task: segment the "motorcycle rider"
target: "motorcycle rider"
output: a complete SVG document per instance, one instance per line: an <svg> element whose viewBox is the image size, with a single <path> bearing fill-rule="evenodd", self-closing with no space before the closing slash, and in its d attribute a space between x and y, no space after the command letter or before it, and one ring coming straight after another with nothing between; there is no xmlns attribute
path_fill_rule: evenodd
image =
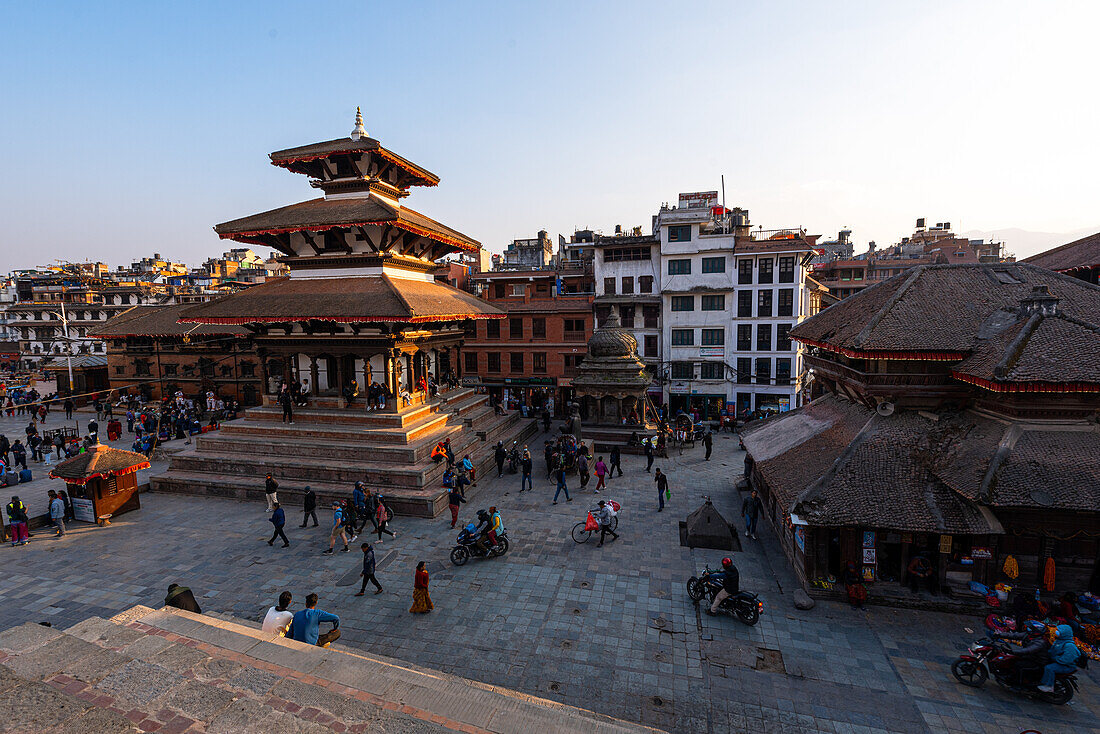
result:
<svg viewBox="0 0 1100 734"><path fill-rule="evenodd" d="M1036 689L1046 693L1052 693L1054 683L1058 674L1066 674L1075 672L1077 660L1083 655L1074 642L1072 627L1063 624L1056 627L1056 639L1049 651L1050 662L1044 668L1040 684Z"/></svg>
<svg viewBox="0 0 1100 734"><path fill-rule="evenodd" d="M477 539L474 544L482 554L488 554L488 549L487 542L489 534L492 529L492 519L488 513L484 510L477 511L478 524L475 533Z"/></svg>
<svg viewBox="0 0 1100 734"><path fill-rule="evenodd" d="M499 544L499 538L505 531L500 514L496 506L489 507L490 523L491 527L488 534L491 542L494 546Z"/></svg>
<svg viewBox="0 0 1100 734"><path fill-rule="evenodd" d="M716 595L709 609L706 610L708 615L713 616L717 614L719 607L723 601L731 596L736 595L739 591L739 573L731 558L726 558L722 559L723 577L723 587Z"/></svg>
<svg viewBox="0 0 1100 734"><path fill-rule="evenodd" d="M1026 671L1041 669L1046 662L1048 650L1050 646L1046 638L1046 624L1036 620L1032 620L1025 623L1023 630L1019 632L991 633L991 638L1017 641L1021 642L1021 646L1017 649L1012 650L1013 658L1013 672L1016 685L1024 686L1024 675Z"/></svg>

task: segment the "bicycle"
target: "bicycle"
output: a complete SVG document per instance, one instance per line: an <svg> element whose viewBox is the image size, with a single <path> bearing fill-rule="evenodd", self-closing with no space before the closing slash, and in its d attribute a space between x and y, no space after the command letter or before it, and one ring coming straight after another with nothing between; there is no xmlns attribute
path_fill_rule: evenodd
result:
<svg viewBox="0 0 1100 734"><path fill-rule="evenodd" d="M586 517L586 521L578 522L572 529L571 536L575 543L582 544L586 542L594 533L598 533L600 529L592 530L586 529L587 521ZM613 501L608 501L615 513L612 517L610 525L610 529L614 532L617 528L618 522L618 514L621 510L621 505ZM589 514L593 514L599 511L599 507L590 509Z"/></svg>

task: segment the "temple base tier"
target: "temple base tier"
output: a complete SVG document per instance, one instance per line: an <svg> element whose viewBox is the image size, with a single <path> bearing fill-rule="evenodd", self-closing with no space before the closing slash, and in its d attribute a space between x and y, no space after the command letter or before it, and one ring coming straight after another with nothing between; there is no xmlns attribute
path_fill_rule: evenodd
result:
<svg viewBox="0 0 1100 734"><path fill-rule="evenodd" d="M435 518L446 509L447 491L441 480L447 464L430 459L434 445L448 438L458 460L468 453L480 476L494 466L493 449L497 441L524 443L537 432L537 423L514 412L498 417L484 396L459 387L424 403L393 412L367 412L360 397L350 408L339 407L334 400L316 399L307 407L294 410L294 425L281 423L281 409L270 405L249 409L242 419L222 424L220 430L197 436L195 445L172 455L167 472L150 478L153 491L235 498L264 503L265 477L270 472L279 484L278 499L283 506L300 506L304 487L308 485L318 494L318 508L323 511L333 499L350 499L355 481L363 480L369 489L379 491L396 514ZM477 490L471 487L466 494L472 498Z"/></svg>

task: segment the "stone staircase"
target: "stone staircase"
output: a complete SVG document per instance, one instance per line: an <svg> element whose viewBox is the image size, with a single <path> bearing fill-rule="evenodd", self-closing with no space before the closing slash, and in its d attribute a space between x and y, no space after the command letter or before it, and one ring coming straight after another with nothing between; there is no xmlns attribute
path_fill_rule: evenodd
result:
<svg viewBox="0 0 1100 734"><path fill-rule="evenodd" d="M384 494L395 513L433 517L445 510L447 493L442 486L443 464L431 461L431 450L438 442L449 438L457 458L468 453L480 472L492 466L492 445L497 441L524 441L538 430L535 422L515 413L497 417L484 396L465 388L448 391L430 402L408 407L397 413L367 412L361 403L349 409L315 404L295 411L293 425L281 423L281 410L270 405L249 409L241 420L224 423L219 431L197 436L194 446L172 454L168 471L150 478L152 490L263 501L263 478L270 471L280 484L279 497L283 505L300 504L301 489L311 485L322 503L349 497L355 481L361 480Z"/></svg>
<svg viewBox="0 0 1100 734"><path fill-rule="evenodd" d="M327 734L333 732L375 732L383 734L487 733L534 732L540 733L657 734L657 730L506 689L336 646L324 649L274 636L224 616L200 615L169 608L136 607L109 619L89 618L64 631L29 623L0 633L0 730L34 734L109 734L131 732L234 734Z"/></svg>

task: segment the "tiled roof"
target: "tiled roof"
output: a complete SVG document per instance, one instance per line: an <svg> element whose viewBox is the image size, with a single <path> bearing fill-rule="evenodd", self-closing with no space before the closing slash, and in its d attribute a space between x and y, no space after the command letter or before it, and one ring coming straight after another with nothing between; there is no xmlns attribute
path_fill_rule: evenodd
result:
<svg viewBox="0 0 1100 734"><path fill-rule="evenodd" d="M1051 430L1026 430L1021 433L1004 462L999 466L993 479L992 505L1002 507L1046 507L1095 513L1100 512L1100 428L1092 424L1084 430L1067 431Z"/></svg>
<svg viewBox="0 0 1100 734"><path fill-rule="evenodd" d="M1018 320L995 336L978 343L970 356L953 369L961 379L976 378L996 390L996 383L1044 383L1049 384L1100 383L1100 327L1062 316L1045 316L1037 314L1027 319Z"/></svg>
<svg viewBox="0 0 1100 734"><path fill-rule="evenodd" d="M1014 313L1036 285L1045 285L1059 301L1059 308L1068 316L1091 323L1100 323L1100 288L1034 265L1005 263L984 265L960 264L919 266L862 290L823 311L791 329L791 337L839 351L866 352L931 352L964 355L973 349L984 324L998 312Z"/></svg>
<svg viewBox="0 0 1100 734"><path fill-rule="evenodd" d="M179 315L194 307L195 303L157 306L136 306L110 320L103 325L88 331L89 336L99 337L146 336L178 336L249 335L249 331L243 327L226 325L182 324L178 322Z"/></svg>
<svg viewBox="0 0 1100 734"><path fill-rule="evenodd" d="M72 356L71 361L71 366L75 369L106 368L107 364L106 356L101 354L83 354ZM68 369L70 362L68 356L59 356L55 355L52 359L41 366L42 370L57 370L59 371Z"/></svg>
<svg viewBox="0 0 1100 734"><path fill-rule="evenodd" d="M410 208L389 204L374 196L348 198L319 198L282 207L219 224L213 227L220 237L245 240L263 233L309 230L321 230L347 226L388 223L422 232L427 236L447 244L453 244L463 249L477 250L481 247L477 241Z"/></svg>
<svg viewBox="0 0 1100 734"><path fill-rule="evenodd" d="M1054 248L1025 259L1021 261L1052 270L1065 272L1080 267L1092 267L1100 265L1100 232Z"/></svg>
<svg viewBox="0 0 1100 734"><path fill-rule="evenodd" d="M441 283L392 278L387 275L361 277L273 279L236 293L193 306L179 316L182 323L235 324L320 320L342 323L367 323L453 321L469 318L504 318L504 312L470 294Z"/></svg>
<svg viewBox="0 0 1100 734"><path fill-rule="evenodd" d="M809 489L801 493L793 508L794 512L813 525L875 527L912 532L936 532L952 534L982 534L1003 532L1003 528L990 512L953 491L927 470L918 454L924 434L934 422L916 413L903 411L890 416L874 415L829 471Z"/></svg>
<svg viewBox="0 0 1100 734"><path fill-rule="evenodd" d="M745 430L742 434L743 444L783 508L789 509L799 495L821 477L844 451L873 414L872 410L829 394L803 407L762 422Z"/></svg>
<svg viewBox="0 0 1100 734"><path fill-rule="evenodd" d="M291 168L295 162L315 160L335 155L368 152L376 152L394 163L407 172L414 175L419 181L416 185L433 186L438 184L440 178L435 174L383 147L376 139L365 137L358 140L345 138L315 143L270 153L271 162L277 166Z"/></svg>
<svg viewBox="0 0 1100 734"><path fill-rule="evenodd" d="M99 444L93 448L59 463L48 475L52 478L60 478L71 484L83 484L93 478L103 478L128 474L150 466L146 456L139 453L112 448Z"/></svg>

